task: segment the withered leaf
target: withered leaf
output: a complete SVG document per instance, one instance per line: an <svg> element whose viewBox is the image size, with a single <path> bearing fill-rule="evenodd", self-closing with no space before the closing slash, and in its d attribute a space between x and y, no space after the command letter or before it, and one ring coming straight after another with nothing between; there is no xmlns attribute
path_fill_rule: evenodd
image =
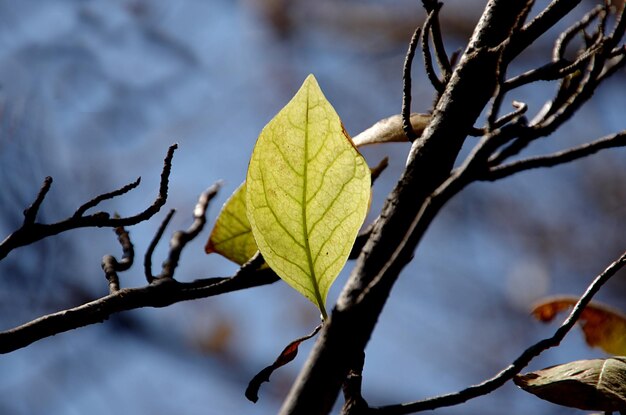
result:
<svg viewBox="0 0 626 415"><path fill-rule="evenodd" d="M295 340L288 344L273 363L262 370L250 381L245 393L247 399L255 403L258 401L258 392L262 383L265 382L269 382L270 375L277 369L292 361L296 356L298 352L298 348L300 344L316 335L322 327L321 323L309 334Z"/></svg>
<svg viewBox="0 0 626 415"><path fill-rule="evenodd" d="M596 410L608 412L619 411L626 411L626 357L613 357L605 359L597 359L576 361L551 367L521 375L517 375L514 379L515 384L526 391L535 395L542 399L564 406L587 410Z"/></svg>
<svg viewBox="0 0 626 415"><path fill-rule="evenodd" d="M606 352L613 355L626 355L626 316L618 311L599 303L591 302L584 310L579 319L579 323L582 329L587 343L592 347L598 347L602 349ZM544 322L548 322L554 319L556 315L563 311L570 309L579 300L574 297L563 296L544 299L535 306L532 311L533 316L539 320Z"/></svg>

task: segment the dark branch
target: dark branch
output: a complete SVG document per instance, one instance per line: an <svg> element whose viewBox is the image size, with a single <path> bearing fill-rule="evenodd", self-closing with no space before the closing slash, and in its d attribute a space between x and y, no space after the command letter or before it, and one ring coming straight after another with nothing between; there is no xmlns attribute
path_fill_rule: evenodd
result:
<svg viewBox="0 0 626 415"><path fill-rule="evenodd" d="M569 13L579 4L581 0L553 0L543 11L527 24L515 35L511 41L511 45L506 52L506 61L510 62L514 58L536 41L542 35L554 26L560 20Z"/></svg>
<svg viewBox="0 0 626 415"><path fill-rule="evenodd" d="M430 20L430 31L432 38L435 53L435 57L443 79L443 83L446 84L449 82L452 72L452 64L446 53L442 35L438 16L443 3L437 3L433 9L434 15Z"/></svg>
<svg viewBox="0 0 626 415"><path fill-rule="evenodd" d="M144 272L146 279L149 284L153 282L154 278L155 278L152 273L152 256L155 249L158 243L162 237L167 226L175 213L175 209L171 209L168 213L165 218L162 222L150 243L144 257Z"/></svg>
<svg viewBox="0 0 626 415"><path fill-rule="evenodd" d="M431 31L431 25L433 20L437 20L437 13L442 4L437 2L437 5L430 11L424 24L424 31L421 44L425 70L427 76L437 93L437 98L442 94L445 87L445 82L439 79L439 78L435 71L429 45L429 38Z"/></svg>
<svg viewBox="0 0 626 415"><path fill-rule="evenodd" d="M96 206L105 200L109 200L122 195L138 187L141 181L141 176L136 181L126 185L118 189L111 192L105 193L96 197L79 207L74 213L73 217L77 218L82 217L87 210Z"/></svg>
<svg viewBox="0 0 626 415"><path fill-rule="evenodd" d="M105 321L113 314L134 309L146 307L165 307L179 302L209 297L254 287L275 283L279 279L270 269L265 269L251 272L242 270L234 276L226 278L210 278L197 280L186 283L177 281L173 279L159 279L146 287L121 289L109 295L83 305L41 317L23 325L0 333L0 353L8 353L25 347L39 340L71 330Z"/></svg>
<svg viewBox="0 0 626 415"><path fill-rule="evenodd" d="M181 253L187 243L194 239L200 232L203 228L206 222L206 210L210 202L219 190L220 184L215 184L202 193L196 206L193 213L194 221L187 231L176 231L170 241L170 249L168 259L164 262L161 275L156 278L173 278L175 270L178 265Z"/></svg>
<svg viewBox="0 0 626 415"><path fill-rule="evenodd" d="M103 257L102 266L106 278L109 283L109 289L110 293L114 293L120 289L118 272L126 271L132 266L134 259L134 249L128 233L123 227L115 227L115 232L118 237L118 241L122 248L122 258L119 262L113 255L107 255Z"/></svg>
<svg viewBox="0 0 626 415"><path fill-rule="evenodd" d="M548 349L558 346L578 320L584 309L602 286L626 264L626 251L621 256L596 277L579 300L569 315L556 331L552 337L541 340L525 350L514 362L490 379L457 392L409 403L372 408L365 413L369 415L399 415L408 414L445 407L457 405L492 392L514 377L536 357Z"/></svg>
<svg viewBox="0 0 626 415"><path fill-rule="evenodd" d="M626 130L619 133L607 136L592 142L570 149L548 155L529 158L490 168L488 172L480 180L493 181L498 180L526 170L545 167L552 167L557 165L571 162L586 157L604 149L626 146Z"/></svg>
<svg viewBox="0 0 626 415"><path fill-rule="evenodd" d="M34 223L38 212L42 203L51 187L53 181L52 177L48 176L45 179L35 200L28 208L24 210L24 225L30 225Z"/></svg>
<svg viewBox="0 0 626 415"><path fill-rule="evenodd" d="M411 99L412 93L411 89L412 85L411 80L411 69L419 37L422 30L418 27L413 34L408 49L405 59L403 70L403 83L402 116L402 126L408 140L411 142L415 141L419 137L414 130L410 120L411 112Z"/></svg>
<svg viewBox="0 0 626 415"><path fill-rule="evenodd" d="M86 210L95 206L102 201L122 194L137 186L137 181L123 187L115 191L98 196L81 206L74 215L62 221L51 224L43 224L34 222L35 217L45 196L50 188L52 182L52 178L47 178L35 201L25 212L25 220L22 226L7 237L0 244L0 261L4 258L13 250L19 247L28 245L45 238L51 236L74 229L88 227L111 227L130 226L147 220L157 213L166 202L168 189L168 181L171 169L172 158L177 145L175 144L169 148L162 171L159 192L153 204L138 214L128 217L111 217L110 213L100 212L89 215L83 215Z"/></svg>

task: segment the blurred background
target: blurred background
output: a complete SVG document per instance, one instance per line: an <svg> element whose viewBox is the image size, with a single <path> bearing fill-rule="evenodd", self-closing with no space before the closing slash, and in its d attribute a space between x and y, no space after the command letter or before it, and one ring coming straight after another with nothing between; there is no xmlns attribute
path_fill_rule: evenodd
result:
<svg viewBox="0 0 626 415"><path fill-rule="evenodd" d="M38 221L51 222L70 216L84 201L142 177L140 188L100 207L127 216L145 209L155 198L163 159L169 145L177 141L167 206L152 220L129 229L137 254L136 266L120 275L123 287L143 286L142 255L169 207L178 211L167 233L189 227L198 194L219 179L225 184L209 211L208 227L184 252L176 276L179 280L232 275L238 267L219 256L204 254L203 247L222 203L243 179L254 142L263 126L286 104L308 74L313 72L352 136L401 109L401 70L409 38L425 16L419 1L190 0L28 1L0 0L0 229L2 238L20 226L23 209L31 203L47 174L55 179ZM541 325L529 317L531 304L545 295L581 294L592 279L626 249L626 149L616 149L561 167L524 173L499 182L472 185L448 204L433 225L395 287L365 354L364 396L372 406L396 403L454 391L494 375L533 342L552 334L557 324ZM319 321L319 310L280 281L273 285L157 309L143 309L116 315L104 323L61 334L0 358L0 414L275 414L312 346L304 343L297 359L262 386L258 404L249 403L242 395L249 380L273 360L288 342L311 331ZM6 330L45 314L79 305L107 294L107 284L99 264L104 254L121 255L114 233L107 229L82 229L56 236L10 253L0 264L0 330ZM623 70L597 91L592 101L556 134L529 148L526 154L544 154L625 129L626 77ZM505 404L509 414L555 414L572 412L537 399L511 385L458 407L438 410L442 414L500 414ZM442 9L441 20L448 53L464 47L486 1L449 0ZM389 155L391 164L375 185L371 221L400 174L410 146L393 143L363 150L370 165ZM579 330L573 331L559 348L546 352L529 367L535 369L567 361L603 355L585 345ZM566 21L520 57L511 74L548 62L553 41ZM507 99L527 102L532 117L552 95L555 85L544 83L514 91ZM413 111L429 111L434 96L417 56L414 66ZM626 311L626 275L622 271L596 298ZM329 294L329 307L335 302L353 264L349 263ZM167 253L166 237L154 254L155 270ZM568 21L575 21L596 2L585 0ZM476 142L470 139L463 155Z"/></svg>

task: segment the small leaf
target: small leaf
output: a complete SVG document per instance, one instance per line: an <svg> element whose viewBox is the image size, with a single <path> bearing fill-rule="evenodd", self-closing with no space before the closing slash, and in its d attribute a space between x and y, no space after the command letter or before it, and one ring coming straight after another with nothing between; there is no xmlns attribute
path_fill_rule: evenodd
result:
<svg viewBox="0 0 626 415"><path fill-rule="evenodd" d="M319 307L325 319L325 301L329 288L343 267L367 212L370 194L370 171L365 161L356 149L345 131L337 114L320 89L314 77L310 74L294 97L263 129L256 143L248 169L246 206L253 234L258 247L269 266L285 281Z"/></svg>
<svg viewBox="0 0 626 415"><path fill-rule="evenodd" d="M242 265L248 261L258 250L247 218L245 201L246 185L244 181L235 191L225 203L218 217L205 248L205 253L218 253L238 264Z"/></svg>
<svg viewBox="0 0 626 415"><path fill-rule="evenodd" d="M537 396L542 399L561 405L586 410L598 410L608 412L626 410L626 357L613 357L606 359L597 359L576 361L516 376L513 381L522 389Z"/></svg>
<svg viewBox="0 0 626 415"><path fill-rule="evenodd" d="M591 302L583 311L579 319L579 323L583 331L587 344L592 347L599 347L609 354L620 355L626 355L626 316L619 312L605 305ZM542 301L533 308L532 313L538 320L545 322L551 321L560 312L567 310L575 305L578 299L574 297L558 297L547 299Z"/></svg>
<svg viewBox="0 0 626 415"><path fill-rule="evenodd" d="M288 345L283 350L272 365L266 367L253 377L248 386L245 392L245 395L247 399L255 403L258 401L258 392L262 383L265 382L269 382L270 375L277 369L292 361L296 356L298 352L298 348L300 344L316 335L322 327L321 323L315 328L313 332L305 336L299 338L293 341Z"/></svg>

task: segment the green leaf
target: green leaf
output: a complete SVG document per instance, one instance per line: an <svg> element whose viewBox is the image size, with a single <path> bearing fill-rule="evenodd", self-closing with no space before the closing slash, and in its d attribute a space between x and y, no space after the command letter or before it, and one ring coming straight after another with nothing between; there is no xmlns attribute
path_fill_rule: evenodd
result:
<svg viewBox="0 0 626 415"><path fill-rule="evenodd" d="M206 253L218 253L238 264L242 265L248 261L258 250L247 218L245 201L246 189L245 182L240 185L226 202L222 208L205 248Z"/></svg>
<svg viewBox="0 0 626 415"><path fill-rule="evenodd" d="M370 171L365 161L356 149L344 129L336 112L324 96L313 76L309 75L296 95L263 129L256 143L248 169L246 202L249 221L258 247L269 266L285 281L319 307L325 319L325 302L329 288L345 264L359 229L366 215L370 194Z"/></svg>

